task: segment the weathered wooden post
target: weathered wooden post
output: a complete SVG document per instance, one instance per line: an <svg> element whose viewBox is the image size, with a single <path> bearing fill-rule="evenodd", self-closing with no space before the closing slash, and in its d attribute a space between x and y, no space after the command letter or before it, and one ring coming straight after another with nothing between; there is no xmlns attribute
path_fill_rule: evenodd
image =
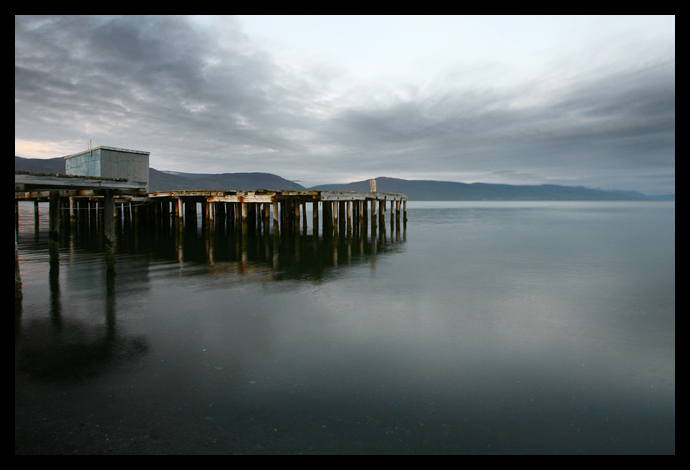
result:
<svg viewBox="0 0 690 470"><path fill-rule="evenodd" d="M272 214L273 222L273 226L274 234L273 232L274 237L280 236L279 235L280 231L279 226L279 222L278 203L277 196L274 196L272 203L273 216Z"/></svg>
<svg viewBox="0 0 690 470"><path fill-rule="evenodd" d="M318 227L319 223L318 208L318 201L314 200L312 203L313 210L312 217L312 223L313 227L312 231L314 237L318 237Z"/></svg>
<svg viewBox="0 0 690 470"><path fill-rule="evenodd" d="M217 227L221 228L225 226L226 210L226 204L223 202L214 203L215 215L215 220Z"/></svg>
<svg viewBox="0 0 690 470"><path fill-rule="evenodd" d="M98 231L97 233L103 233L104 219L105 216L103 212L103 202L101 201L97 201L96 204L97 223Z"/></svg>
<svg viewBox="0 0 690 470"><path fill-rule="evenodd" d="M303 233L306 237L308 228L307 219L307 209L306 211L307 204L305 199L301 204L302 206L302 214L303 220L302 218L303 224Z"/></svg>
<svg viewBox="0 0 690 470"><path fill-rule="evenodd" d="M352 201L348 201L346 202L347 206L347 210L346 208L347 216L347 231L349 234L352 230Z"/></svg>
<svg viewBox="0 0 690 470"><path fill-rule="evenodd" d="M103 225L104 229L105 246L106 252L106 263L107 271L114 271L115 267L115 244L114 221L115 212L113 190L107 188L104 192L104 202L103 217L104 221Z"/></svg>
<svg viewBox="0 0 690 470"><path fill-rule="evenodd" d="M241 228L241 219L242 215L241 204L240 202L235 202L237 203L232 203L234 204L235 222L236 227L239 229Z"/></svg>
<svg viewBox="0 0 690 470"><path fill-rule="evenodd" d="M376 185L376 181L375 179L371 179L370 182L370 191L371 193L375 193L377 192Z"/></svg>
<svg viewBox="0 0 690 470"><path fill-rule="evenodd" d="M248 229L248 210L247 203L243 202L241 202L241 214L242 234L246 236Z"/></svg>
<svg viewBox="0 0 690 470"><path fill-rule="evenodd" d="M393 230L395 218L396 211L395 210L395 200L391 200L390 217L391 232Z"/></svg>
<svg viewBox="0 0 690 470"><path fill-rule="evenodd" d="M139 229L141 220L141 207L140 203L134 203L136 204L131 204L132 210L133 228L135 233L137 233Z"/></svg>
<svg viewBox="0 0 690 470"><path fill-rule="evenodd" d="M163 202L161 203L162 211L162 224L166 231L170 230L171 222L171 206L172 198L162 198Z"/></svg>
<svg viewBox="0 0 690 470"><path fill-rule="evenodd" d="M372 228L375 228L377 224L377 210L378 200L376 199L372 199L371 202L371 218Z"/></svg>
<svg viewBox="0 0 690 470"><path fill-rule="evenodd" d="M234 233L235 219L235 203L231 202L226 202L226 219L228 235Z"/></svg>
<svg viewBox="0 0 690 470"><path fill-rule="evenodd" d="M365 198L361 203L361 215L362 233L364 234L368 225L368 204Z"/></svg>
<svg viewBox="0 0 690 470"><path fill-rule="evenodd" d="M334 235L336 238L339 234L339 206L338 201L334 201L330 203L331 205L333 216L333 227Z"/></svg>
<svg viewBox="0 0 690 470"><path fill-rule="evenodd" d="M208 232L211 233L215 230L215 203L206 201L206 223Z"/></svg>
<svg viewBox="0 0 690 470"><path fill-rule="evenodd" d="M76 229L77 221L77 217L76 202L74 197L69 197L69 208L70 222L71 228L73 231L75 227Z"/></svg>
<svg viewBox="0 0 690 470"><path fill-rule="evenodd" d="M123 204L124 220L124 225L126 231L131 230L132 221L131 218L131 211L132 213L131 205L131 201Z"/></svg>
<svg viewBox="0 0 690 470"><path fill-rule="evenodd" d="M299 235L300 233L300 204L299 200L295 199L294 200L294 229L295 235Z"/></svg>
<svg viewBox="0 0 690 470"><path fill-rule="evenodd" d="M153 208L153 212L154 226L160 226L161 224L162 219L161 214L162 216L162 210L161 201L159 198L155 198L153 204L152 202Z"/></svg>
<svg viewBox="0 0 690 470"><path fill-rule="evenodd" d="M182 230L183 224L183 204L181 198L176 197L172 199L173 219L173 223L175 227L178 232Z"/></svg>
<svg viewBox="0 0 690 470"><path fill-rule="evenodd" d="M380 201L379 200L380 218L380 223L382 226L385 225L385 216L386 204L385 199Z"/></svg>
<svg viewBox="0 0 690 470"><path fill-rule="evenodd" d="M323 201L322 203L323 233L323 237L328 237L332 236L332 203L329 201Z"/></svg>

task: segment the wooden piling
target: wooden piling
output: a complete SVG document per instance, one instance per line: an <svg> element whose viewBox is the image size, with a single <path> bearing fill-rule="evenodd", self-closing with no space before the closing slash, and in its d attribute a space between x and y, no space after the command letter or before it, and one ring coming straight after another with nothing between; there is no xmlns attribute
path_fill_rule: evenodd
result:
<svg viewBox="0 0 690 470"><path fill-rule="evenodd" d="M372 227L375 227L377 224L377 208L378 202L376 199L372 199L371 202L371 219Z"/></svg>
<svg viewBox="0 0 690 470"><path fill-rule="evenodd" d="M303 235L307 235L307 229L308 225L307 222L307 218L306 201L302 201L301 203L302 207L302 211L303 231Z"/></svg>
<svg viewBox="0 0 690 470"><path fill-rule="evenodd" d="M242 235L246 235L248 231L248 210L247 203L243 202L241 204L241 219Z"/></svg>
<svg viewBox="0 0 690 470"><path fill-rule="evenodd" d="M349 234L352 230L352 201L348 201L346 202L347 208L346 207L347 216L347 231Z"/></svg>
<svg viewBox="0 0 690 470"><path fill-rule="evenodd" d="M69 208L70 224L72 228L75 228L77 224L78 218L77 202L76 201L74 197L70 197L69 200Z"/></svg>
<svg viewBox="0 0 690 470"><path fill-rule="evenodd" d="M299 235L300 223L300 208L299 201L291 199L290 206L291 213L291 217L292 231L294 235Z"/></svg>
<svg viewBox="0 0 690 470"><path fill-rule="evenodd" d="M318 201L313 201L312 204L313 209L311 210L313 211L312 216L312 234L316 237L318 236L318 232L319 220L318 211L319 205Z"/></svg>

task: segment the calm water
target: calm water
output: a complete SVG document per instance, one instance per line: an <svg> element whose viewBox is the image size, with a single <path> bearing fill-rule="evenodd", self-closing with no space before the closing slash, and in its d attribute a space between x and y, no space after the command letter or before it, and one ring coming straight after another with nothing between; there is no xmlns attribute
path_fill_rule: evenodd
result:
<svg viewBox="0 0 690 470"><path fill-rule="evenodd" d="M407 228L397 233L388 226L383 240L338 238L337 243L307 237L273 240L185 233L181 238L152 230L118 238L117 275L107 277L101 239L92 231L62 237L59 269L49 269L46 204L36 234L31 205L20 207L19 257L24 296L15 321L15 453L675 453L675 203L633 202L508 203L409 202Z"/></svg>

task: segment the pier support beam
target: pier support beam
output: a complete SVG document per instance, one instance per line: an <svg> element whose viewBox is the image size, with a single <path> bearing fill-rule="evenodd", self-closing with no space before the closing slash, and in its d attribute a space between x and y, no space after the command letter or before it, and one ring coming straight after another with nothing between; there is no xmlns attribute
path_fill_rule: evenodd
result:
<svg viewBox="0 0 690 470"><path fill-rule="evenodd" d="M248 229L248 210L247 203L243 202L241 204L241 214L242 234L246 236Z"/></svg>
<svg viewBox="0 0 690 470"><path fill-rule="evenodd" d="M371 202L371 219L372 225L374 228L377 224L377 208L378 202L376 199L372 199Z"/></svg>
<svg viewBox="0 0 690 470"><path fill-rule="evenodd" d="M352 201L348 201L346 202L347 208L346 210L347 214L347 233L351 232L352 228Z"/></svg>
<svg viewBox="0 0 690 470"><path fill-rule="evenodd" d="M314 201L312 204L313 209L312 210L312 226L313 224L312 232L315 237L318 236L318 227L319 223L318 208L318 201Z"/></svg>

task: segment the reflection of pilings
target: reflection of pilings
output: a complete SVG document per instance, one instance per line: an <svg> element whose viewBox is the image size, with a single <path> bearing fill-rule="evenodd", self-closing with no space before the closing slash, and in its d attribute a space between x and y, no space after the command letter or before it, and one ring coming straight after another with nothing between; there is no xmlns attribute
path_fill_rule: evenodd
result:
<svg viewBox="0 0 690 470"><path fill-rule="evenodd" d="M59 274L59 263L50 263L49 268L49 283L50 293L51 315L53 324L57 327L59 327L61 323L61 310L60 297Z"/></svg>
<svg viewBox="0 0 690 470"><path fill-rule="evenodd" d="M18 205L17 201L15 201L15 265L15 302L23 297L19 266L18 247Z"/></svg>
<svg viewBox="0 0 690 470"><path fill-rule="evenodd" d="M58 191L50 191L49 214L49 245L50 263L55 264L59 263L59 236L60 206L59 207L60 200Z"/></svg>
<svg viewBox="0 0 690 470"><path fill-rule="evenodd" d="M34 230L37 232L39 229L39 203L36 199L36 201L34 201ZM17 205L16 203L15 206Z"/></svg>
<svg viewBox="0 0 690 470"><path fill-rule="evenodd" d="M104 197L103 222L105 243L106 257L106 263L107 271L114 271L115 267L115 244L114 221L115 213L114 206L113 189L106 189L104 192Z"/></svg>

